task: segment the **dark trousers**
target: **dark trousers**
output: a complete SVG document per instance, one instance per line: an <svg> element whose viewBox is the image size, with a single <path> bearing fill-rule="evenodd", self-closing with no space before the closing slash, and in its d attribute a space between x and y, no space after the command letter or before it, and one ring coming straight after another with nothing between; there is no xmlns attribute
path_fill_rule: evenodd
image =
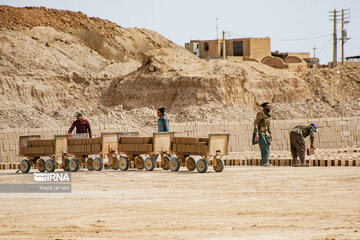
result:
<svg viewBox="0 0 360 240"><path fill-rule="evenodd" d="M293 131L291 131L290 134L290 141L291 151L293 159L293 164L297 164L297 158L299 155L300 163L303 164L305 163L305 153L306 149L305 140L301 134Z"/></svg>

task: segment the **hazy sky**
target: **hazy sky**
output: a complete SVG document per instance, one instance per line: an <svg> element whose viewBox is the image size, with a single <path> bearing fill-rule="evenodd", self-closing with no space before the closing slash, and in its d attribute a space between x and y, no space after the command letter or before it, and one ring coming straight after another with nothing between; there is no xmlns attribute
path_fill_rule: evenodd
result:
<svg viewBox="0 0 360 240"><path fill-rule="evenodd" d="M110 20L123 27L133 27L146 28L155 31L183 47L185 42L196 39L207 40L217 38L216 25L216 18L218 18L219 38L222 30L227 31L230 38L253 37L270 37L272 51L291 52L310 52L313 57L313 47L316 46L316 57L320 58L321 64L332 60L332 43L333 23L329 21L329 11L351 8L350 23L346 25L348 35L351 39L345 44L345 56L360 55L360 0L253 0L244 1L240 0L224 0L220 1L206 0L105 0L98 1L85 0L0 0L0 4L19 7L30 6L43 6L50 8L63 9L82 12L88 15ZM338 45L338 60L341 61L341 45L339 40ZM338 36L340 38L340 23L339 25Z"/></svg>

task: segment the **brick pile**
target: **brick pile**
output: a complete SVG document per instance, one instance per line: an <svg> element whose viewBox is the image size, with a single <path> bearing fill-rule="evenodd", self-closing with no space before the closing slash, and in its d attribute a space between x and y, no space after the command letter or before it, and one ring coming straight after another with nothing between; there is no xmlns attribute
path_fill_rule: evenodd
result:
<svg viewBox="0 0 360 240"><path fill-rule="evenodd" d="M68 142L68 151L69 153L78 154L94 154L98 153L102 150L101 147L102 139L100 136L99 138L79 139L69 139Z"/></svg>
<svg viewBox="0 0 360 240"><path fill-rule="evenodd" d="M183 137L175 137L173 140L173 151L180 154L191 155L205 155L208 151L208 145L209 139L207 138L203 138Z"/></svg>
<svg viewBox="0 0 360 240"><path fill-rule="evenodd" d="M153 147L152 142L153 144L153 138L151 137L120 137L119 141L118 150L119 152L130 153L135 153L140 154L145 153L149 153L153 151Z"/></svg>
<svg viewBox="0 0 360 240"><path fill-rule="evenodd" d="M48 140L42 139L44 140L28 140L26 146L22 146L20 147L20 151L21 155L29 155L42 156L46 156L54 154L55 144L55 140Z"/></svg>

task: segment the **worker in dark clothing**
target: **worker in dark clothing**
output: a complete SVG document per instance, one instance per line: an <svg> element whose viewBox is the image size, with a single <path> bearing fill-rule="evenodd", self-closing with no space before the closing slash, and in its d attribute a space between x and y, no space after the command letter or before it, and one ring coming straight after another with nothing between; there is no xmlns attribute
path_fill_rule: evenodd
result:
<svg viewBox="0 0 360 240"><path fill-rule="evenodd" d="M169 132L169 124L167 118L164 116L165 112L165 108L163 107L159 108L158 108L157 112L158 118L158 132Z"/></svg>
<svg viewBox="0 0 360 240"><path fill-rule="evenodd" d="M314 132L317 132L317 128L316 124L312 123L309 125L299 125L293 128L290 133L290 141L291 151L293 159L292 165L295 166L309 166L309 164L305 162L305 150L306 152L305 138L310 135L310 148L314 148ZM297 159L298 155L300 160L300 164L297 163Z"/></svg>
<svg viewBox="0 0 360 240"><path fill-rule="evenodd" d="M90 138L92 137L92 134L90 125L89 121L85 119L82 117L82 113L79 111L77 111L74 116L77 120L74 121L68 131L68 134L71 134L74 128L76 128L76 133L88 133Z"/></svg>
<svg viewBox="0 0 360 240"><path fill-rule="evenodd" d="M261 106L263 107L262 111L258 112L254 123L253 145L258 143L261 151L261 165L264 166L272 166L269 162L270 153L270 149L269 147L271 144L272 137L270 127L270 110L271 108L269 102L264 102ZM268 132L269 136L267 134Z"/></svg>

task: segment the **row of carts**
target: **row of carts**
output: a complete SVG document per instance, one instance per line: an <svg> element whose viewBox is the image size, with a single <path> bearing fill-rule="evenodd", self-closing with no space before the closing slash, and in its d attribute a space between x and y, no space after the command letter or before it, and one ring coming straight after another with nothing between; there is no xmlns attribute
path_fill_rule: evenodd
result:
<svg viewBox="0 0 360 240"><path fill-rule="evenodd" d="M142 137L136 132L111 132L109 133L102 133L101 137L93 138L88 138L86 134L64 135L55 135L54 139L41 139L41 135L32 135L20 136L19 141L20 150L19 148L20 155L27 157L20 164L20 169L22 173L29 173L31 166L36 168L41 172L54 172L56 168L61 168L66 171L76 172L81 168L86 168L90 171L101 171L105 164L115 170L119 170L126 171L131 166L138 170L144 169L150 172L158 165L165 170L178 171L182 165L190 171L197 169L198 172L203 173L207 171L209 164L213 166L214 171L219 172L223 171L224 167L224 161L220 158L228 153L228 148L229 134L209 134L208 138L180 137L175 137L173 132L163 133L153 133L153 137Z"/></svg>

